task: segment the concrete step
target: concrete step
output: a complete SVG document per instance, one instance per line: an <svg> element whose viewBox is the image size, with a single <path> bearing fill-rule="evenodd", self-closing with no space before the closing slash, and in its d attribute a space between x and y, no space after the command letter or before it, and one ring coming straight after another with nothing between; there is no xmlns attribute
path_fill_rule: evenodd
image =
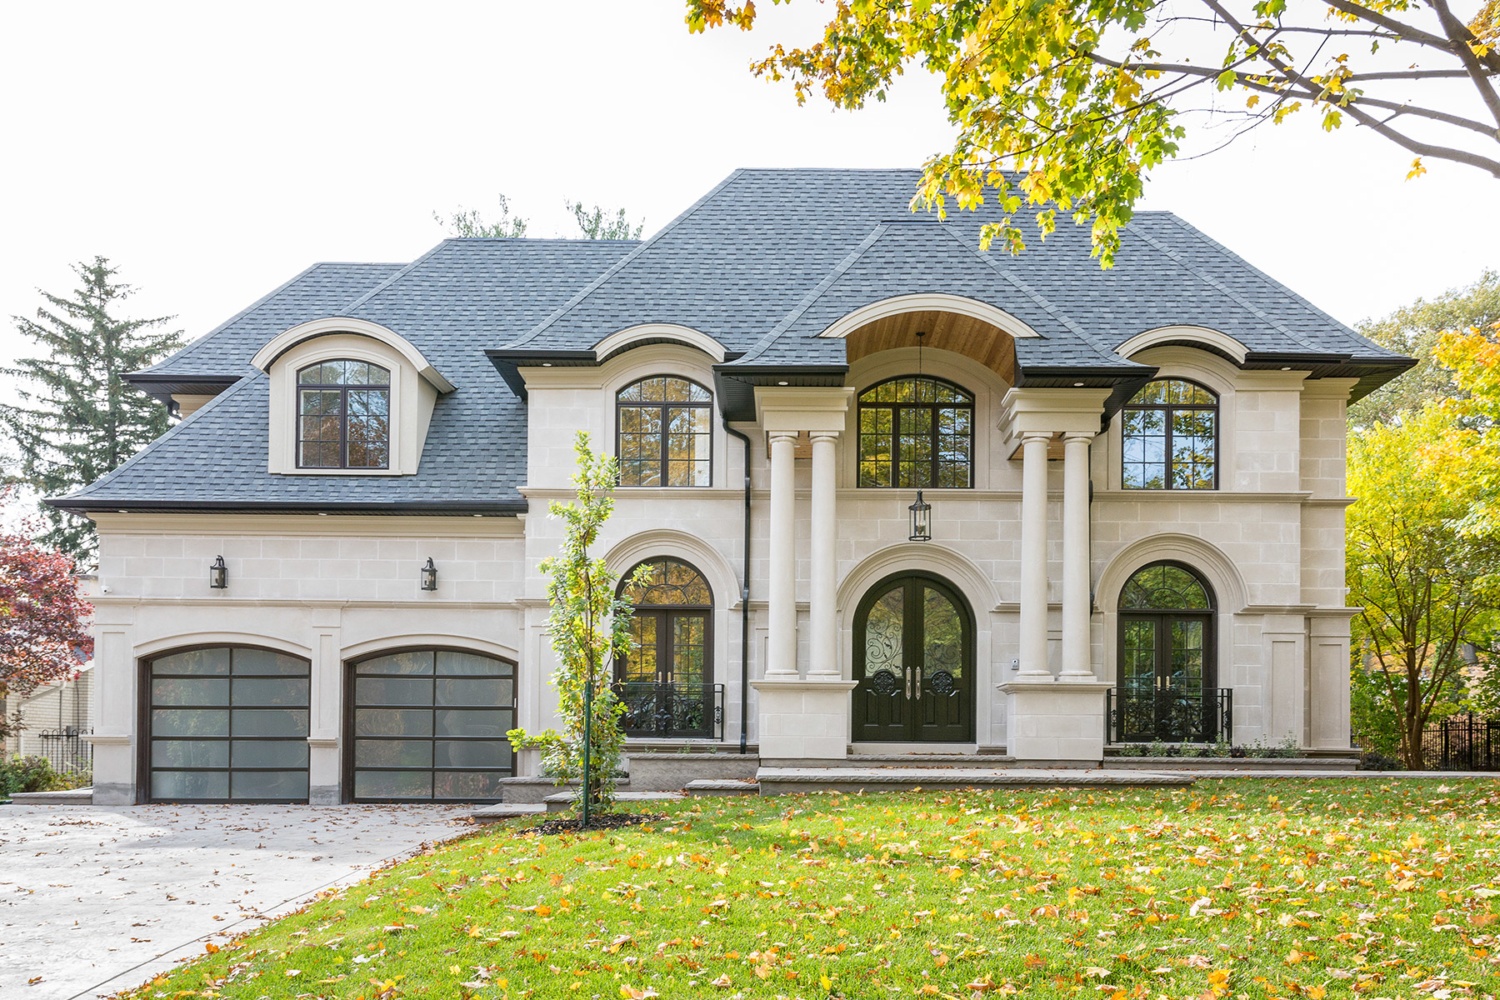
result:
<svg viewBox="0 0 1500 1000"><path fill-rule="evenodd" d="M1358 760L1340 757L1298 758L1208 758L1186 757L1106 757L1102 764L1107 769L1128 769L1162 771L1222 772L1229 771L1251 774L1268 771L1318 773L1348 773L1357 770Z"/></svg>
<svg viewBox="0 0 1500 1000"><path fill-rule="evenodd" d="M752 795L759 795L759 786L755 781L737 780L698 779L687 783L683 788L688 797L733 796Z"/></svg>
<svg viewBox="0 0 1500 1000"><path fill-rule="evenodd" d="M648 791L646 792L625 792L615 794L615 803L620 804L660 801L679 801L686 797L680 792ZM543 799L547 813L565 812L574 808L573 792L558 792Z"/></svg>
<svg viewBox="0 0 1500 1000"><path fill-rule="evenodd" d="M13 792L10 797L12 803L19 805L92 805L93 788L86 788L58 791L36 792Z"/></svg>
<svg viewBox="0 0 1500 1000"><path fill-rule="evenodd" d="M542 803L560 787L552 778L544 776L519 776L499 779L502 801L509 803ZM616 789L630 789L631 783L628 777L617 778ZM577 787L577 781L568 783L568 787Z"/></svg>
<svg viewBox="0 0 1500 1000"><path fill-rule="evenodd" d="M543 803L506 803L502 802L476 808L469 817L478 824L488 824L522 816L541 814L548 811Z"/></svg>
<svg viewBox="0 0 1500 1000"><path fill-rule="evenodd" d="M1194 776L1186 773L1172 774L1125 769L1113 770L1070 768L977 768L967 767L929 768L893 767L761 768L756 776L761 795L775 795L819 791L870 792L941 788L971 788L1014 787L1026 788L1150 786L1183 787L1193 785Z"/></svg>

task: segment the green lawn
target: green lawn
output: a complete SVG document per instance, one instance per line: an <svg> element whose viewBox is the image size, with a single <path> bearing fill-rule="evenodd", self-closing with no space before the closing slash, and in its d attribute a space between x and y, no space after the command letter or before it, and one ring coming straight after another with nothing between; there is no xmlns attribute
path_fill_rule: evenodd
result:
<svg viewBox="0 0 1500 1000"><path fill-rule="evenodd" d="M841 795L699 800L666 806L667 819L652 826L601 834L536 837L509 823L441 847L280 920L127 995L144 997L723 998L981 997L1019 992L1034 997L1168 998L1265 997L1495 997L1500 981L1500 781L1201 781L1193 789Z"/></svg>

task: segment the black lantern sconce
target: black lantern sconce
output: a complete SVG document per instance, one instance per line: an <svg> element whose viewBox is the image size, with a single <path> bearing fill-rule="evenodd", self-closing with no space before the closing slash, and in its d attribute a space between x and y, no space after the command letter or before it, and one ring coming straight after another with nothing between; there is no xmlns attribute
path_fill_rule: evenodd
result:
<svg viewBox="0 0 1500 1000"><path fill-rule="evenodd" d="M430 556L426 563L421 570L421 590L426 591L436 591L437 587L437 569L432 558Z"/></svg>
<svg viewBox="0 0 1500 1000"><path fill-rule="evenodd" d="M209 585L211 589L227 589L227 567L222 556L220 554L211 565L209 572Z"/></svg>
<svg viewBox="0 0 1500 1000"><path fill-rule="evenodd" d="M909 506L910 520L910 529L909 540L924 542L931 540L931 505L924 501L920 488L917 492L916 502Z"/></svg>

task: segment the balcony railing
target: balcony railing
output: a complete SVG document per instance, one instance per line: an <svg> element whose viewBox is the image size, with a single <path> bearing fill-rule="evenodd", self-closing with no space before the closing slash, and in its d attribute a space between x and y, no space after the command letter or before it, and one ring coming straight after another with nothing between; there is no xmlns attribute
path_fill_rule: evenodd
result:
<svg viewBox="0 0 1500 1000"><path fill-rule="evenodd" d="M622 729L628 737L645 738L691 738L723 740L723 715L724 685L661 684L650 682L621 682L614 685L615 693L626 708L621 718Z"/></svg>
<svg viewBox="0 0 1500 1000"><path fill-rule="evenodd" d="M1204 689L1193 691L1165 688L1153 688L1137 692L1112 689L1107 692L1106 739L1110 743L1159 742L1170 743L1213 743L1230 740L1232 732L1232 689Z"/></svg>

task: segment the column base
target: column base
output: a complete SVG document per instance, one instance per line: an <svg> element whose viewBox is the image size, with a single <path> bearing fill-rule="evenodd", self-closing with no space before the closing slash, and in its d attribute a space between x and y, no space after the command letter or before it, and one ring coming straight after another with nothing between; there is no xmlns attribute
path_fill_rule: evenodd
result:
<svg viewBox="0 0 1500 1000"><path fill-rule="evenodd" d="M1019 760L1036 761L1100 763L1103 757L1106 694L1114 685L1094 680L1035 680L1020 678L996 686L1008 697L1009 716L1007 732L1007 747L1009 755Z"/></svg>
<svg viewBox="0 0 1500 1000"><path fill-rule="evenodd" d="M800 679L768 677L750 682L759 697L759 745L761 758L840 760L846 758L850 729L850 694L856 682L839 679Z"/></svg>

